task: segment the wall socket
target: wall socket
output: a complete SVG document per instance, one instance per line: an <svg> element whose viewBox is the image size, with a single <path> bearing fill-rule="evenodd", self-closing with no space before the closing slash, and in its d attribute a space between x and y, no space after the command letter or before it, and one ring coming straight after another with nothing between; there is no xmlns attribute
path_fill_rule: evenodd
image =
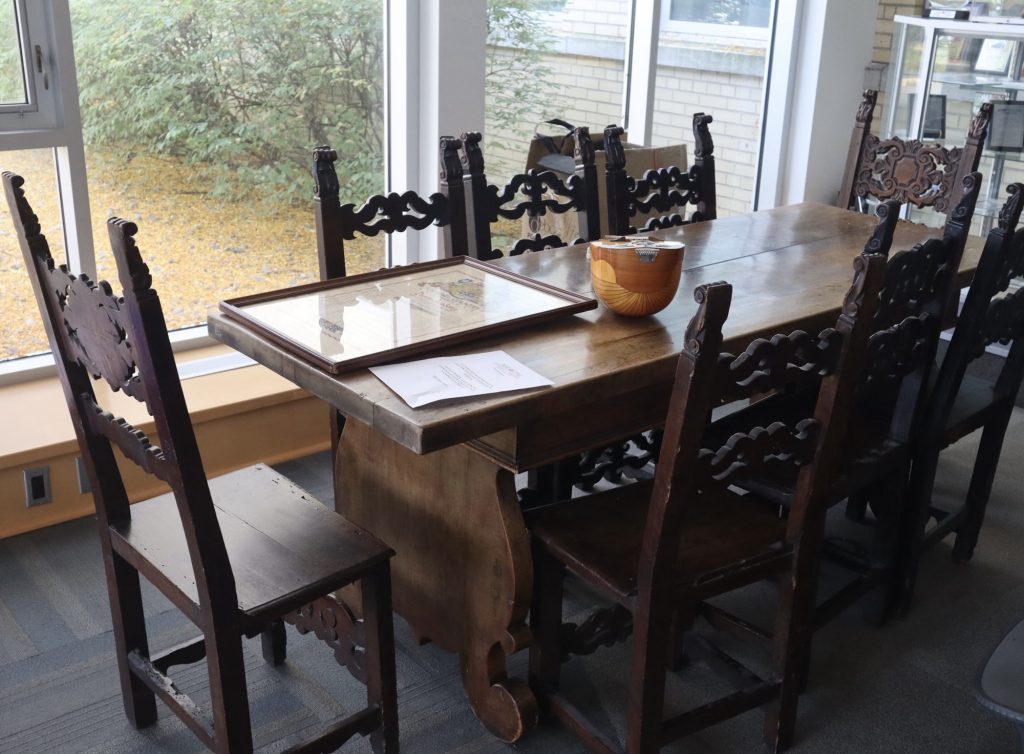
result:
<svg viewBox="0 0 1024 754"><path fill-rule="evenodd" d="M52 497L49 472L49 466L44 466L24 470L23 473L27 508L52 502Z"/></svg>

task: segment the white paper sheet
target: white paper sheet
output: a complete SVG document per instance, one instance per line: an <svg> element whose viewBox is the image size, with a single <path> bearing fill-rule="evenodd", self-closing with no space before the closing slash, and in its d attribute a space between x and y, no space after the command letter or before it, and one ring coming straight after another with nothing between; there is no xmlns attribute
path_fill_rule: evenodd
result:
<svg viewBox="0 0 1024 754"><path fill-rule="evenodd" d="M530 388L552 386L552 382L514 359L502 350L483 353L452 357L441 357L374 367L369 370L413 408L448 399L487 395Z"/></svg>

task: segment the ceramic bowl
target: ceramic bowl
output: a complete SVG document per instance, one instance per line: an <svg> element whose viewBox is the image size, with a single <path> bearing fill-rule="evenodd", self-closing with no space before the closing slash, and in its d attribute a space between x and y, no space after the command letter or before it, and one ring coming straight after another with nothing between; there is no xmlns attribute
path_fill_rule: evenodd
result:
<svg viewBox="0 0 1024 754"><path fill-rule="evenodd" d="M593 287L599 299L610 309L621 315L637 317L653 314L665 308L672 301L678 287L685 248L683 243L662 241L652 238L636 237L632 238L604 238L590 243L590 261Z"/></svg>

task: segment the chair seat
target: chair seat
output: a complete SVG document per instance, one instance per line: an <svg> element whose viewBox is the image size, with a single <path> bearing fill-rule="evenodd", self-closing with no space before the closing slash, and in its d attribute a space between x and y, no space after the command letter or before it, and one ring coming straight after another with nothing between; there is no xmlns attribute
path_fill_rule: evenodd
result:
<svg viewBox="0 0 1024 754"><path fill-rule="evenodd" d="M236 582L239 612L256 622L267 617L276 617L357 579L370 568L393 555L393 551L370 534L346 520L266 465L256 465L210 479L209 486ZM174 496L168 493L131 506L132 521L110 527L127 545L156 566L174 586L197 604L198 595Z"/></svg>
<svg viewBox="0 0 1024 754"><path fill-rule="evenodd" d="M995 391L993 382L970 376L965 376L949 413L942 441L947 446L982 427L993 410L999 408L1008 397L998 395Z"/></svg>
<svg viewBox="0 0 1024 754"><path fill-rule="evenodd" d="M534 535L544 543L554 555L576 573L621 602L628 603L637 593L637 568L653 482L644 481L539 509L529 522ZM723 569L768 554L781 552L785 546L785 522L780 519L776 508L748 496L723 491L702 494L700 513L683 526L683 537L675 569L675 580L680 587L698 584Z"/></svg>

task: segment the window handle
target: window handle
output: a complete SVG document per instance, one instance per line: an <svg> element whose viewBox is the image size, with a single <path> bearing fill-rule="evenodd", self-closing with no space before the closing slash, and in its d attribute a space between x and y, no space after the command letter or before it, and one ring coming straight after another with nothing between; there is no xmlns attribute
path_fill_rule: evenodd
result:
<svg viewBox="0 0 1024 754"><path fill-rule="evenodd" d="M35 59L37 72L43 74L43 85L45 90L49 89L48 80L48 74L43 71L43 53L40 45L36 44L34 48L35 54Z"/></svg>

